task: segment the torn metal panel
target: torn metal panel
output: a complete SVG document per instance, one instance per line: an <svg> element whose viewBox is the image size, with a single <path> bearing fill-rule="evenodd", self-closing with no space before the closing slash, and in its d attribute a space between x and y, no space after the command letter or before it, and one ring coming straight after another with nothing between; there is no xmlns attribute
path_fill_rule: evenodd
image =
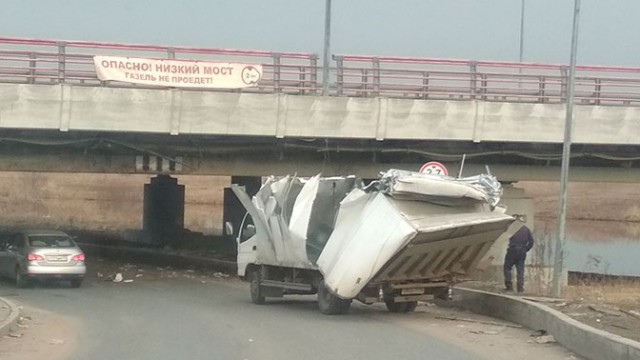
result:
<svg viewBox="0 0 640 360"><path fill-rule="evenodd" d="M492 206L496 206L502 194L502 187L495 177L485 174L471 177L459 178L419 173L393 169L381 175L380 183L382 191L397 199L427 201L444 205L457 206L477 202L487 203Z"/></svg>
<svg viewBox="0 0 640 360"><path fill-rule="evenodd" d="M324 277L325 284L334 294L343 298L354 298L369 282L373 277L386 263L390 259L416 235L416 231L393 206L387 196L378 192L370 195L364 195L354 201L365 203L345 209L341 208L334 231L329 239L323 252L318 259L318 266Z"/></svg>
<svg viewBox="0 0 640 360"><path fill-rule="evenodd" d="M317 192L310 215L309 223L306 236L307 242L307 252L309 260L315 263L323 250L334 228L340 204L345 197L355 188L357 180L355 176L344 177L337 177L321 179L318 186Z"/></svg>

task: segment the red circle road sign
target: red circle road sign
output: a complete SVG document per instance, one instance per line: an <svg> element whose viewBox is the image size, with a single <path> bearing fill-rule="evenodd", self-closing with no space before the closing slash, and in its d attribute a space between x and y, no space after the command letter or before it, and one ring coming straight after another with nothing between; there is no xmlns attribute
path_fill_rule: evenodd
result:
<svg viewBox="0 0 640 360"><path fill-rule="evenodd" d="M419 173L426 174L440 175L444 175L444 176L448 175L448 172L445 166L438 162L432 161L426 163L420 168Z"/></svg>

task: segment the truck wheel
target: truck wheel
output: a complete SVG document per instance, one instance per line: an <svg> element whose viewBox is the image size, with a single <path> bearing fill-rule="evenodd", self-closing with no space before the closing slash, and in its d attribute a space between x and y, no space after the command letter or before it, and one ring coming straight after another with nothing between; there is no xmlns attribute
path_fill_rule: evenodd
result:
<svg viewBox="0 0 640 360"><path fill-rule="evenodd" d="M351 303L351 299L342 299L330 293L323 281L318 288L318 303L320 311L325 315L329 315L346 314L350 307Z"/></svg>
<svg viewBox="0 0 640 360"><path fill-rule="evenodd" d="M255 271L251 272L250 279L250 287L251 301L255 304L265 304L265 297L263 294L262 287L260 284L260 269Z"/></svg>
<svg viewBox="0 0 640 360"><path fill-rule="evenodd" d="M407 312L406 310L407 308L406 303L402 302L396 302L392 299L388 300L385 300L385 303L388 310L393 313L402 313Z"/></svg>
<svg viewBox="0 0 640 360"><path fill-rule="evenodd" d="M387 308L390 312L397 313L406 313L411 312L415 310L417 306L417 301L399 302L395 302L393 295L386 295L384 299L385 304Z"/></svg>
<svg viewBox="0 0 640 360"><path fill-rule="evenodd" d="M445 288L438 291L434 294L434 297L440 300L448 301L449 300L449 288Z"/></svg>
<svg viewBox="0 0 640 360"><path fill-rule="evenodd" d="M417 301L411 301L406 303L406 311L404 312L414 312L417 307Z"/></svg>

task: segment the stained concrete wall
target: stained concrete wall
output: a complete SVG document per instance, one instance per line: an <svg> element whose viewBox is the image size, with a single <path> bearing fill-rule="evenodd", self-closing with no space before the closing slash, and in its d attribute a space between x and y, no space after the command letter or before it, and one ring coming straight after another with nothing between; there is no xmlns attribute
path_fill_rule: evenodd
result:
<svg viewBox="0 0 640 360"><path fill-rule="evenodd" d="M0 172L0 227L12 226L19 227L43 227L103 230L142 229L143 203L143 187L153 175L85 174L37 173L25 172ZM213 176L191 176L183 175L178 177L179 183L185 185L185 227L193 231L203 232L207 234L220 234L222 221L222 198L223 188L229 186L229 178Z"/></svg>
<svg viewBox="0 0 640 360"><path fill-rule="evenodd" d="M519 222L515 222L510 227L503 235L499 237L483 258L478 264L477 268L471 275L475 279L501 282L503 278L503 264L510 236L521 226ZM524 189L512 184L506 184L503 189L503 195L500 203L507 207L507 213L511 215L519 214L527 216L525 224L535 233L535 210L534 199L526 193ZM550 262L542 261L547 259L538 259L535 248L528 254L525 278L525 282L528 286L528 290L539 289L541 285L539 273L549 274L549 269L552 265Z"/></svg>
<svg viewBox="0 0 640 360"><path fill-rule="evenodd" d="M287 137L324 137L380 139L452 140L561 143L564 135L565 110L563 104L526 104L472 101L416 100L401 99L300 96L281 94L254 94L169 90L128 89L55 85L0 84L0 128L77 130L187 134L245 135ZM574 111L575 115L573 137L574 143L609 144L636 144L640 134L640 107L577 106Z"/></svg>

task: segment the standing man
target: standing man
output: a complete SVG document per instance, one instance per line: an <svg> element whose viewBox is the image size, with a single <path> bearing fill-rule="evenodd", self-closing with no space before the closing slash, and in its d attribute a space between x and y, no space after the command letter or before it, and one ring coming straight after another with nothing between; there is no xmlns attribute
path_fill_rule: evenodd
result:
<svg viewBox="0 0 640 360"><path fill-rule="evenodd" d="M521 223L521 227L509 238L509 243L504 262L504 275L506 291L513 291L512 274L512 267L515 265L517 273L517 292L521 294L524 290L524 269L527 252L533 247L534 240L530 230L524 223L525 219L524 215L515 215L515 218Z"/></svg>

